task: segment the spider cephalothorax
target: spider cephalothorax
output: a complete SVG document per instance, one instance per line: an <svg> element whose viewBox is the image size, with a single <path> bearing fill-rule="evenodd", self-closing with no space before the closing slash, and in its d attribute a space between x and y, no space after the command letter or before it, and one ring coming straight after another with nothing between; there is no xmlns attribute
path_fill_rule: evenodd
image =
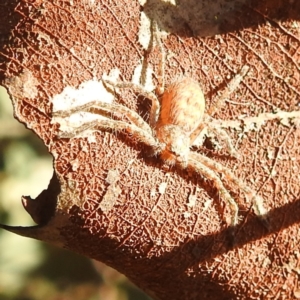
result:
<svg viewBox="0 0 300 300"><path fill-rule="evenodd" d="M205 102L203 93L197 82L190 78L184 77L175 81L164 90L164 51L161 43L156 24L153 33L161 54L159 68L157 94L145 90L144 86L134 84L130 82L117 82L110 80L103 80L104 85L116 88L128 88L144 96L152 101L152 105L149 117L149 124L136 112L124 106L114 103L110 104L97 100L74 108L68 111L57 111L52 114L55 116L66 117L76 112L85 111L110 114L111 118L92 121L86 123L70 132L60 132L60 138L71 138L88 129L99 130L108 129L116 131L125 131L153 149L153 153L160 156L167 165L175 165L183 169L187 168L192 171L198 173L212 181L219 192L220 197L228 204L231 211L231 220L230 225L235 226L238 222L238 206L222 182L220 175L225 178L229 186L242 190L250 202L252 201L254 210L257 215L264 217L266 213L262 199L250 188L227 168L202 154L189 150L200 132L205 129L221 139L230 155L238 156L227 133L212 123L213 118L205 112ZM237 87L247 72L249 68L244 66L228 85L223 94L224 99ZM121 114L128 122L113 119ZM208 112L213 113L218 109L213 108Z"/></svg>

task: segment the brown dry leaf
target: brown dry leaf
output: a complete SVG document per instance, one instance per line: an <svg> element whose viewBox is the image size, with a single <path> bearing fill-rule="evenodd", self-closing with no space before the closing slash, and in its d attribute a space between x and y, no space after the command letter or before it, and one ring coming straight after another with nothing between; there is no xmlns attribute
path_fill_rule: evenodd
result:
<svg viewBox="0 0 300 300"><path fill-rule="evenodd" d="M151 0L142 5L135 1L97 0L45 1L38 0L13 3L2 8L7 13L2 17L11 21L0 24L1 29L10 24L12 31L10 35L2 35L0 59L0 79L11 95L16 117L43 139L54 159L54 175L48 189L35 200L39 205L30 205L30 197L23 197L24 206L40 226L30 228L4 227L9 230L56 244L103 262L123 273L155 299L297 299L298 274L285 266L292 260L297 267L300 263L299 145L300 57L300 7L298 1L213 1L168 1ZM263 197L269 211L270 227L268 232L253 214L241 191L236 191L242 221L237 228L234 247L229 248L228 233L217 192L209 181L179 170L165 171L159 159L147 155L147 149L131 136L101 131L76 139L58 139L59 125L52 120L53 99L67 88L74 91L85 82L98 81L113 69L118 69L122 79L130 80L136 68L141 62L145 52L138 41L141 10L144 17L155 18L161 28L170 32L163 42L167 50L166 81L168 83L185 73L200 82L206 95L207 107L213 105L216 93L245 64L250 65L250 71L242 84L217 114L217 118L235 121L227 124L232 138L242 158L239 162L219 155L214 158L230 169ZM106 179L112 170L118 173L117 192L113 194L114 206L103 212L99 205L110 185ZM123 91L119 101L145 116L150 105L129 91ZM149 57L155 73L157 49ZM240 116L256 118L249 123L240 121ZM190 206L190 197L196 193L198 200ZM92 89L93 97L97 97L97 88ZM85 94L80 94L85 102ZM66 105L61 97L61 105Z"/></svg>

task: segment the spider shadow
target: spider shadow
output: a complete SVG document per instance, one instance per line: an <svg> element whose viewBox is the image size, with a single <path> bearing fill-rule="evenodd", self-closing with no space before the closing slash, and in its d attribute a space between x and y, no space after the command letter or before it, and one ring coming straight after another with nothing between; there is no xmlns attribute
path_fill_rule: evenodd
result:
<svg viewBox="0 0 300 300"><path fill-rule="evenodd" d="M166 254L163 258L158 258L163 262L168 261L168 266L173 264L179 267L175 275L172 268L173 278L184 276L188 276L190 287L194 287L195 293L198 293L195 299L228 300L241 299L240 296L234 295L230 290L230 284L226 285L222 280L214 276L214 272L210 273L200 272L193 277L187 275L186 269L196 269L203 263L212 261L215 258L227 253L230 249L226 248L227 237L230 233L230 228L223 229L223 231L200 237L197 239L190 239L181 245L171 253ZM236 237L233 249L241 248L247 244L261 239L272 234L279 234L282 230L300 222L300 198L292 203L286 204L280 207L276 208L269 212L270 230L268 231L259 223L259 217L251 215L242 223L236 226ZM275 242L269 246L270 248L268 256L271 257L277 253L280 245ZM156 272L165 272L164 276L168 276L170 270L165 270L166 264L161 263L161 268L156 268ZM178 266L177 261L181 262L180 267ZM194 290L189 290L192 295ZM157 266L157 262L152 263Z"/></svg>

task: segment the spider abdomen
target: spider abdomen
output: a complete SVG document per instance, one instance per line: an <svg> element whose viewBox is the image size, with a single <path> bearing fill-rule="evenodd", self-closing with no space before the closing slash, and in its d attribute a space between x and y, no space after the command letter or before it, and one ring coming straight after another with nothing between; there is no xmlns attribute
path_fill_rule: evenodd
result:
<svg viewBox="0 0 300 300"><path fill-rule="evenodd" d="M155 129L157 138L163 146L163 150L161 154L162 159L169 164L173 164L177 161L185 165L187 163L190 145L190 135L198 126L202 120L205 108L205 102L203 93L198 83L190 78L183 78L169 85L162 96L161 103L161 108L158 120Z"/></svg>
<svg viewBox="0 0 300 300"><path fill-rule="evenodd" d="M161 103L161 108L159 118L156 127L160 127L166 125L176 125L180 127L187 133L192 133L198 126L202 120L205 108L205 101L203 93L198 83L192 79L187 77L184 77L179 80L174 82L168 86L162 96Z"/></svg>

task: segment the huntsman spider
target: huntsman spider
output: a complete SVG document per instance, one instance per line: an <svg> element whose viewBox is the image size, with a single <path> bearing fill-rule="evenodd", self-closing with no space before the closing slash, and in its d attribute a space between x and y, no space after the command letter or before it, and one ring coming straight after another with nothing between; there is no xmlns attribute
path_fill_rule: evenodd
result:
<svg viewBox="0 0 300 300"><path fill-rule="evenodd" d="M152 101L149 119L149 124L136 112L122 105L115 103L105 103L98 100L73 108L67 111L55 111L53 116L67 117L76 112L106 113L110 118L87 122L70 132L63 132L59 133L59 138L72 138L87 130L105 130L124 131L133 136L140 142L152 148L154 155L159 155L166 165L174 165L182 169L188 169L205 177L212 182L219 193L220 198L224 200L229 206L231 213L230 226L238 225L238 205L225 187L220 177L220 173L230 187L234 187L244 192L247 199L252 203L255 214L263 218L266 214L262 199L230 170L219 163L204 155L190 149L197 137L204 129L214 134L218 139L222 140L231 156L238 156L227 133L219 127L213 125L212 116L220 105L239 84L249 69L248 66L244 66L240 72L230 81L216 106L205 113L205 101L203 93L197 82L190 78L183 77L170 84L165 90L164 85L164 72L165 56L157 25L153 21L152 31L155 42L160 51L160 58L159 69L157 78L158 84L155 92L149 92L141 85L122 81L102 80L106 87L123 89L128 88ZM125 117L127 121L115 120L120 116Z"/></svg>

